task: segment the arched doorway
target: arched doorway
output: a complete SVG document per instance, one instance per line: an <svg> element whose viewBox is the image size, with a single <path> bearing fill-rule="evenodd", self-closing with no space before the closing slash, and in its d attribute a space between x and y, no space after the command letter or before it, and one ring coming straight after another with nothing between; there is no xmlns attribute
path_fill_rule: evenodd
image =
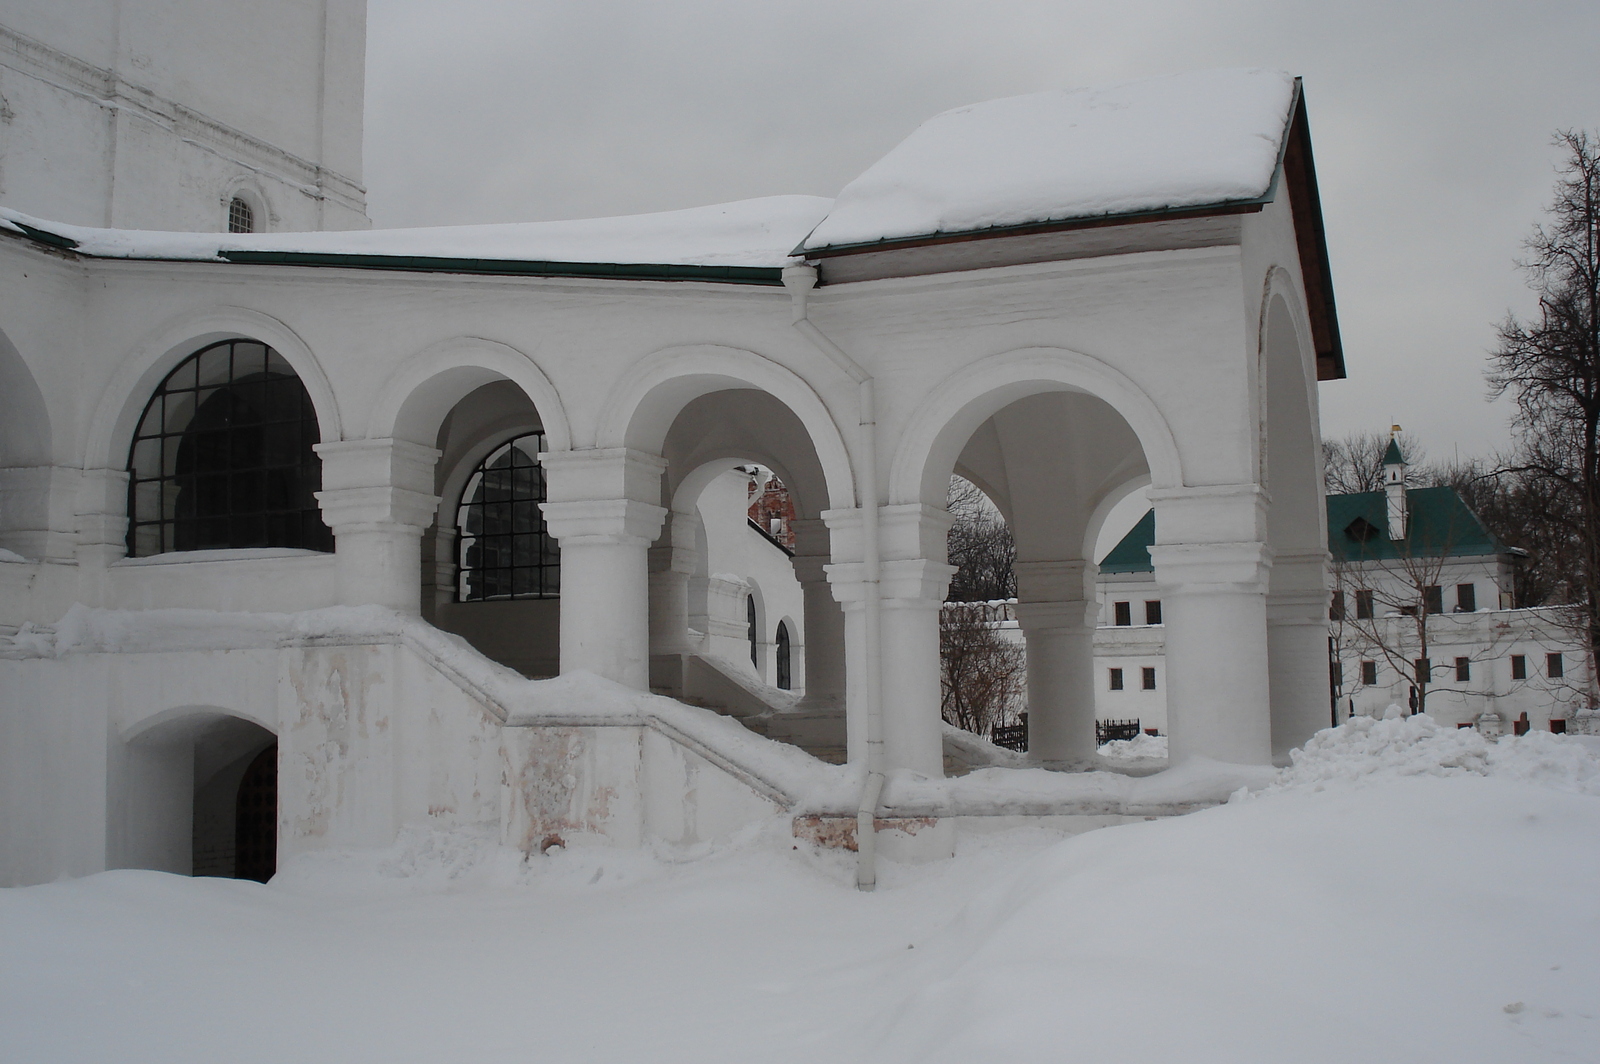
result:
<svg viewBox="0 0 1600 1064"><path fill-rule="evenodd" d="M277 738L259 724L215 707L194 706L161 713L117 749L121 787L110 827L113 867L146 868L188 875L254 879L264 882L276 869L277 805Z"/></svg>

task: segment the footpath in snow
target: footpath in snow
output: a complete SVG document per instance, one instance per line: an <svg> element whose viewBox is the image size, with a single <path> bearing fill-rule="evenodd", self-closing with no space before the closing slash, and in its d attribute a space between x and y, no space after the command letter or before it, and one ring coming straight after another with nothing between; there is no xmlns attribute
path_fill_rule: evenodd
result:
<svg viewBox="0 0 1600 1064"><path fill-rule="evenodd" d="M781 818L725 847L696 851L555 850L525 861L473 836L409 835L389 852L322 856L290 865L269 885L124 871L0 894L0 1059L11 1061L588 1061L847 1061L1524 1062L1600 1060L1600 739L1533 734L1494 742L1420 718L1357 721L1317 736L1289 769L1224 805L1179 818L1104 829L1065 840L1035 827L962 840L956 859L920 867L886 866L876 894L852 890L850 855L795 843Z"/></svg>

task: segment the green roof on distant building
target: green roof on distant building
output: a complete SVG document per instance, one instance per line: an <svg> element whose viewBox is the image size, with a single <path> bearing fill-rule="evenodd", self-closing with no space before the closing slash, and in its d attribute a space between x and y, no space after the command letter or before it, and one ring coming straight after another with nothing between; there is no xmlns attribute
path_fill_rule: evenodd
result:
<svg viewBox="0 0 1600 1064"><path fill-rule="evenodd" d="M1409 557L1484 556L1508 553L1507 549L1480 521L1453 488L1446 487L1408 489L1408 536L1401 540L1390 540L1388 533L1386 494L1382 491L1328 496L1326 500L1329 548L1334 561L1386 561ZM1151 509L1100 562L1100 573L1133 573L1154 571L1147 549L1155 543L1155 513Z"/></svg>

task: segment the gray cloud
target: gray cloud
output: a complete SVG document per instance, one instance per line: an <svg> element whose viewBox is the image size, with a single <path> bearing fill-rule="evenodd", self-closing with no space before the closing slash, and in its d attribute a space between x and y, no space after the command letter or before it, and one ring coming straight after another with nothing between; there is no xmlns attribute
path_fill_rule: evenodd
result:
<svg viewBox="0 0 1600 1064"><path fill-rule="evenodd" d="M485 0L370 0L366 171L372 216L379 226L568 218L658 210L781 192L831 195L926 118L949 107L1010 94L1227 65L1274 66L1304 76L1351 379L1322 385L1324 429L1329 436L1401 422L1439 454L1482 454L1505 442L1507 404L1487 405L1481 375L1496 319L1533 303L1511 263L1549 193L1554 128L1600 126L1599 5L1593 3L1313 2L1273 0L1095 3L923 0L489 2Z"/></svg>

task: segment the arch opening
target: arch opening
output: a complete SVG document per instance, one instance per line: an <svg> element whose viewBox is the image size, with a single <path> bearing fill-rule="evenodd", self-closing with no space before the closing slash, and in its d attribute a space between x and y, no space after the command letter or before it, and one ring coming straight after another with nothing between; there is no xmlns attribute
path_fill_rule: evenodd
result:
<svg viewBox="0 0 1600 1064"><path fill-rule="evenodd" d="M174 551L252 548L298 548L325 552L333 550L333 534L324 522L314 494L321 486L321 461L313 449L321 434L309 393L289 363L274 348L254 340L233 339L216 342L188 356L163 378L146 404L133 435L126 468L129 474L127 551L130 557L142 557Z"/></svg>
<svg viewBox="0 0 1600 1064"><path fill-rule="evenodd" d="M259 724L216 707L186 707L162 716L128 740L121 750L119 778L123 783L113 833L116 866L148 868L188 875L269 880L277 868L277 736Z"/></svg>
<svg viewBox="0 0 1600 1064"><path fill-rule="evenodd" d="M739 380L700 374L687 380L664 380L633 403L643 423L625 427L630 446L656 444L666 461L661 498L669 511L661 535L649 553L650 609L650 685L655 690L717 708L828 760L844 760L843 613L831 594L823 567L829 559L829 534L820 517L838 490L805 419L782 397ZM787 642L788 688L778 687L778 627L782 621ZM790 729L802 712L810 715L806 727Z"/></svg>
<svg viewBox="0 0 1600 1064"><path fill-rule="evenodd" d="M533 400L516 382L502 377L483 382L479 373L446 372L451 389L442 393L437 379L419 388L418 402L434 408L437 419L426 442L442 452L435 470L435 491L441 498L434 525L424 533L421 576L423 617L442 629L461 636L488 657L529 677L551 677L559 671L561 574L559 542L549 534L540 505L545 499L545 480L539 455L550 447L545 423ZM402 418L413 434L426 431L413 406ZM476 382L447 406L439 399Z"/></svg>
<svg viewBox="0 0 1600 1064"><path fill-rule="evenodd" d="M1052 768L1091 766L1108 720L1120 721L1125 730L1166 729L1159 628L1159 600L1147 554L1138 574L1099 573L1098 543L1117 505L1151 480L1150 464L1140 436L1116 408L1095 395L1050 381L1016 381L975 396L932 436L920 482L924 506L946 505L954 518L947 541L947 560L957 567L940 617L941 713L948 722L1011 747ZM1136 603L1137 637L1121 631L1109 639L1099 625L1111 625L1101 598L1119 581L1139 584L1116 590L1117 601ZM1114 669L1138 682L1113 686Z"/></svg>

